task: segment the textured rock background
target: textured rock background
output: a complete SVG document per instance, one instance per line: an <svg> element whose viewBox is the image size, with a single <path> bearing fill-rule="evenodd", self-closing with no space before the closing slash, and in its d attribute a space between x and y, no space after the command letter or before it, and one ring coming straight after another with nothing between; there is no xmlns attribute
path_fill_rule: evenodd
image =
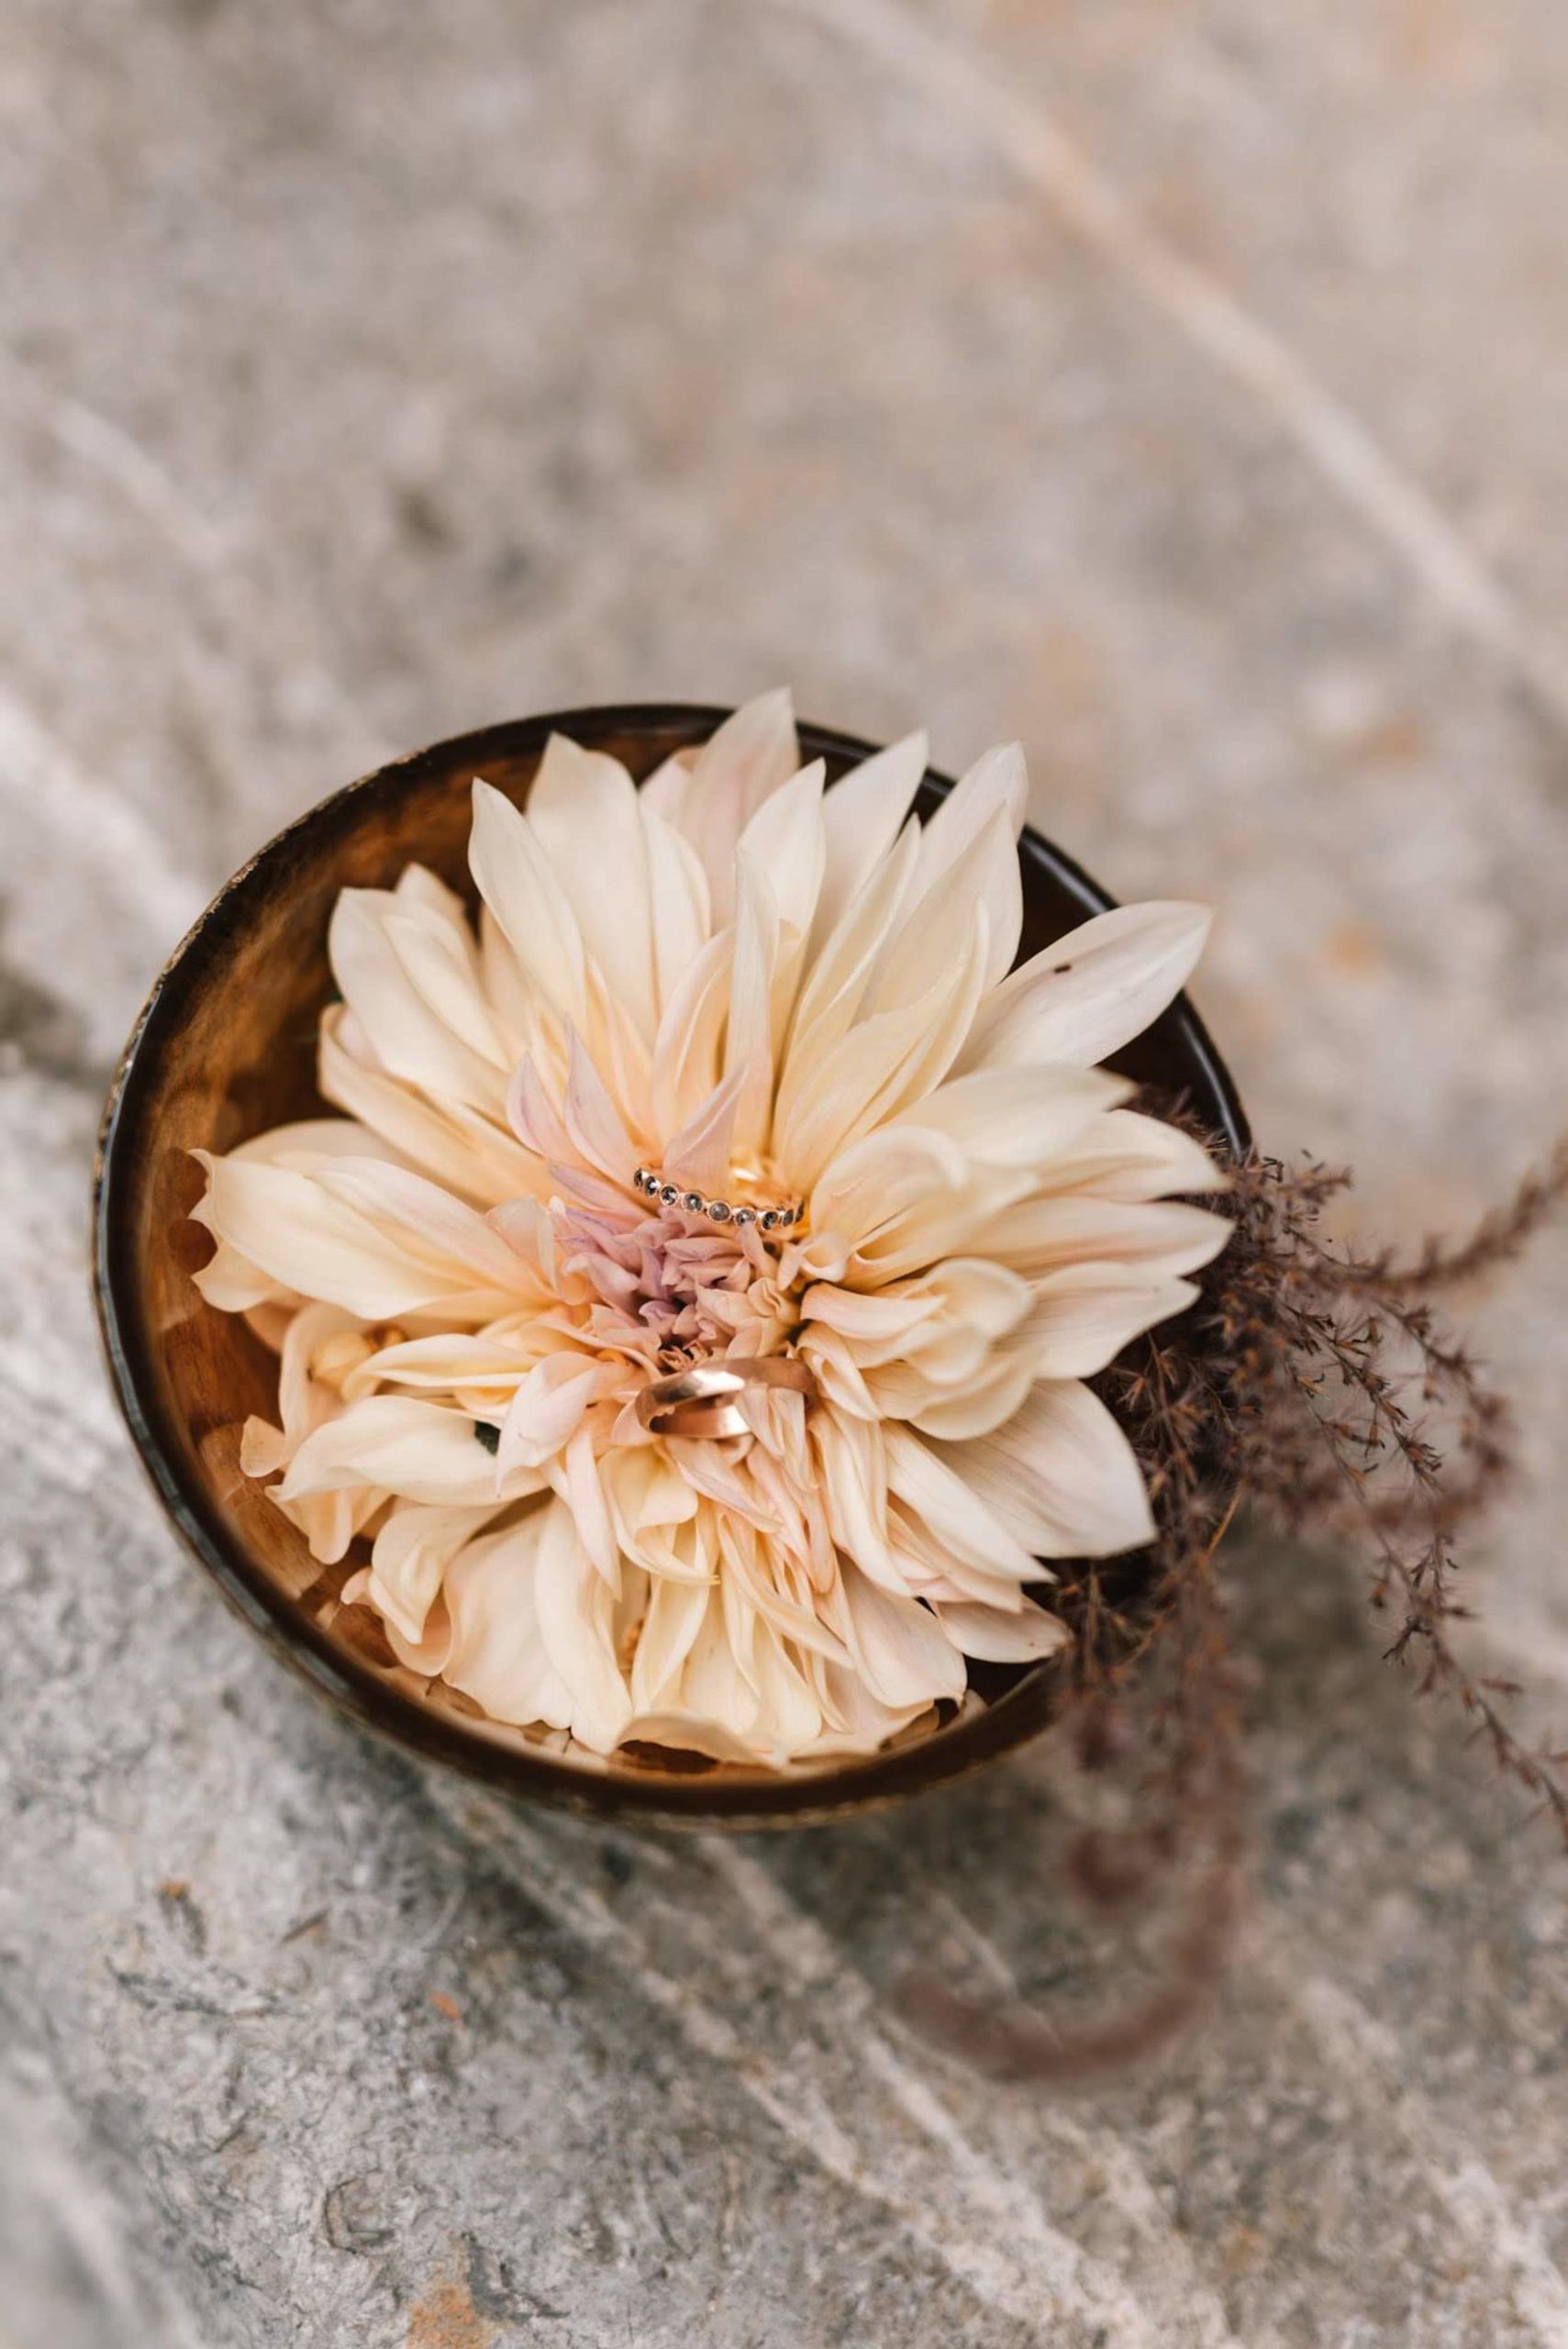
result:
<svg viewBox="0 0 1568 2349"><path fill-rule="evenodd" d="M496 1809L363 1742L272 1668L174 1548L133 1465L100 1380L83 1273L86 1170L102 1087L146 983L189 914L287 816L388 752L507 713L640 695L728 700L788 678L808 715L877 735L929 718L942 764L1021 732L1042 822L1120 892L1199 893L1222 909L1202 998L1269 1140L1356 1159L1367 1221L1397 1235L1472 1212L1554 1130L1568 1097L1568 35L1559 0L449 0L425 10L353 0L6 0L1 18L0 895L4 901L4 1906L0 1918L0 2339L7 2349L860 2344L1516 2344L1568 2342L1568 1876L1444 1719L1409 1701L1340 1561L1241 1547L1235 1563L1256 1688L1254 1887L1244 1947L1212 2021L1152 2073L1064 2099L984 2087L903 2029L883 1992L910 1957L1041 1998L1136 1982L1135 1957L1084 1935L1025 1859L1057 1766L1049 1752L906 1813L773 1844L638 1843ZM1533 1481L1474 1562L1484 1657L1568 1709L1567 1244L1559 1237L1485 1311L1486 1345L1522 1394Z"/></svg>

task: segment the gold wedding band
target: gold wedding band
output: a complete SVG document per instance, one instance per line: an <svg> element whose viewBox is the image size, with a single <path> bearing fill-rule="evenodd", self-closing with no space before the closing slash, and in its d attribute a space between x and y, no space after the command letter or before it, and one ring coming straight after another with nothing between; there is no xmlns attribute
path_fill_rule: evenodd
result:
<svg viewBox="0 0 1568 2349"><path fill-rule="evenodd" d="M795 1357L780 1356L718 1360L699 1364L651 1383L638 1397L637 1416L643 1426L654 1434L685 1437L724 1437L751 1433L750 1423L733 1398L751 1386L772 1386L797 1391L811 1398L816 1393L816 1380L807 1365Z"/></svg>

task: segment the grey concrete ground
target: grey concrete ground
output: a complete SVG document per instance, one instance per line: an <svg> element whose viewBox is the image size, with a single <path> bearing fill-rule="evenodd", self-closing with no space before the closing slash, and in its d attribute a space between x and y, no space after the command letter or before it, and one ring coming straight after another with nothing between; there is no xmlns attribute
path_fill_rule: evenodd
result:
<svg viewBox="0 0 1568 2349"><path fill-rule="evenodd" d="M1153 2072L1066 2099L985 2087L904 2029L883 1991L911 1957L1045 2000L1132 1987L1136 1960L1084 1934L1027 1860L1059 1766L1049 1751L906 1814L766 1845L636 1843L496 1808L371 1747L278 1675L177 1552L140 1484L99 1378L83 1273L85 1181L100 1092L144 985L189 913L284 818L389 751L528 708L646 695L725 700L789 679L807 714L876 735L929 718L944 763L1021 732L1041 821L1119 891L1212 896L1222 916L1202 996L1268 1140L1355 1157L1368 1223L1396 1234L1465 1215L1553 1132L1568 1097L1568 35L1559 0L5 0L0 12L0 954L4 961L4 1876L0 1937L0 2338L8 2349L532 2349L818 2343L1515 2345L1568 2341L1568 1875L1440 1717L1408 1701L1341 1561L1251 1547L1236 1557L1244 1631L1257 1656L1252 1901L1240 1959L1211 2021ZM1486 1346L1521 1394L1531 1482L1473 1563L1484 1659L1568 1709L1567 1241L1485 1308Z"/></svg>

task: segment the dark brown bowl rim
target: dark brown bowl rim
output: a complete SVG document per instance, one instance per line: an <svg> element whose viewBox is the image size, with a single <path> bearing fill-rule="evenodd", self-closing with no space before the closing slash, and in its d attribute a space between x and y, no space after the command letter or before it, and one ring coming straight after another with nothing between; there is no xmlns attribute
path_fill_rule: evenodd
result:
<svg viewBox="0 0 1568 2349"><path fill-rule="evenodd" d="M119 1062L105 1109L95 1163L93 1210L95 1288L101 1337L115 1394L144 1468L177 1531L239 1614L310 1684L362 1725L494 1788L626 1823L751 1828L806 1823L878 1805L966 1774L1017 1746L1045 1726L1052 1715L1052 1666L1042 1664L998 1699L902 1748L786 1777L766 1770L676 1775L611 1768L601 1772L466 1732L456 1717L436 1713L384 1681L302 1614L255 1563L205 1489L186 1474L150 1366L155 1340L139 1313L127 1228L115 1211L121 1172L133 1163L147 1079L179 1029L220 940L245 914L249 894L310 829L342 824L361 796L443 769L537 755L551 732L564 732L589 748L604 738L636 734L656 753L704 740L730 712L727 707L670 703L592 707L499 723L439 742L374 770L313 806L270 841L226 884L177 947L151 988ZM1238 1156L1250 1146L1250 1129L1232 1078L1196 1012L1184 995L1166 1015L1190 1069L1194 1104ZM1061 849L1026 827L1019 852L1091 917L1117 902ZM826 757L833 772L868 756L876 746L844 732L800 722L797 731L804 758ZM943 796L952 780L929 769L922 788Z"/></svg>

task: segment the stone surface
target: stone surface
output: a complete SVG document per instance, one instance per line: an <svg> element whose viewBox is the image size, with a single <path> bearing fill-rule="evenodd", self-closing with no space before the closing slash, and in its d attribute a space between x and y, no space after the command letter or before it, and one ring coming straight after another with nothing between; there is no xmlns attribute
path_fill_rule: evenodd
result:
<svg viewBox="0 0 1568 2349"><path fill-rule="evenodd" d="M0 2338L8 2349L876 2343L1514 2345L1568 2341L1563 1869L1442 1715L1411 1703L1342 1561L1243 1546L1234 1573L1257 1679L1250 1920L1215 2016L1153 2071L1063 2099L984 2085L900 2022L889 1988L911 1961L1045 2001L1136 1987L1137 1953L1095 1943L1030 1859L1057 1768L1051 1750L905 1813L769 1844L633 1842L502 1809L363 1742L284 1678L176 1551L132 1464L99 1375L83 1270L87 1165L101 1089L145 985L187 916L287 816L386 752L507 713L640 695L725 700L788 678L808 715L878 735L928 718L943 763L1021 732L1041 822L1118 890L1211 896L1222 916L1202 996L1269 1141L1355 1158L1367 1222L1399 1235L1472 1212L1553 1131L1568 1093L1568 469L1562 432L1565 32L1551 0L1354 0L1263 13L1233 0L463 0L398 12L361 0L118 0L92 11L11 0L1 41L0 828L6 1868L0 1874ZM1520 1395L1530 1480L1474 1564L1483 1658L1525 1679L1543 1720L1568 1705L1566 1246L1560 1237L1485 1311L1486 1347Z"/></svg>

